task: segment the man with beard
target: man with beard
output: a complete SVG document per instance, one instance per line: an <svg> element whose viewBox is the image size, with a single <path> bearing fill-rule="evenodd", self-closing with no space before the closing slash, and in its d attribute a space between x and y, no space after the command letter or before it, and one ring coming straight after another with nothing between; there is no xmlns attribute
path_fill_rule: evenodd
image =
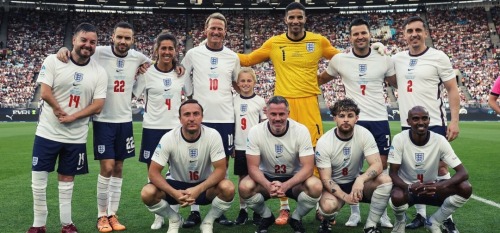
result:
<svg viewBox="0 0 500 233"><path fill-rule="evenodd" d="M326 83L335 77L340 76L345 87L346 97L354 100L358 105L361 110L357 124L362 126L369 130L375 138L381 158L384 172L388 176L387 163L387 156L389 151L391 134L388 120L387 109L384 96L384 82L388 82L391 86L396 86L396 79L394 67L390 57L381 55L373 51L370 47L370 26L364 19L354 19L350 25L350 41L353 49L348 53L338 54L331 59L326 70L321 73L318 78L320 84ZM360 220L360 216L359 205L351 205L351 215L345 226L356 226ZM391 228L392 225L386 211L380 220L381 226Z"/></svg>
<svg viewBox="0 0 500 233"><path fill-rule="evenodd" d="M182 126L176 127L164 135L157 146L153 156L149 171L149 176L151 183L143 187L141 194L142 199L150 211L169 219L168 233L177 233L183 222L182 218L170 205L179 205L184 206L196 204L201 205L212 205L201 224L200 229L202 233L213 233L213 221L230 208L235 192L234 184L229 180L224 178L227 169L225 152L220 134L214 129L202 125L203 114L203 107L193 98L182 103L179 108L179 119ZM165 179L162 175L162 169L168 165L170 175Z"/></svg>
<svg viewBox="0 0 500 233"><path fill-rule="evenodd" d="M185 84L186 96L191 97L198 100L202 106L206 109L204 113L203 124L209 127L216 129L222 137L225 151L227 158L232 155L234 138L235 124L232 87L236 90L239 90L236 81L240 67L240 63L237 54L224 46L224 41L227 31L227 21L223 14L218 13L214 13L206 18L204 31L207 37L206 44L200 45L188 51L182 62L183 65L186 69L186 80ZM192 211L185 223L183 227L192 227L200 222L201 218L198 206L192 206ZM232 225L232 222L223 215L217 220L220 224L227 225Z"/></svg>
<svg viewBox="0 0 500 233"><path fill-rule="evenodd" d="M421 106L415 106L408 111L407 123L411 128L395 135L389 155L390 173L394 186L391 195L390 204L396 214L396 221L392 233L404 233L406 221L405 212L410 205L419 204L438 206L438 210L426 221L425 226L431 233L440 233L442 223L455 211L466 203L472 194L472 188L468 180L468 173L445 137L429 130L430 115L426 108ZM442 179L438 181L438 169L440 161L444 161L449 166L457 172L449 179Z"/></svg>
<svg viewBox="0 0 500 233"><path fill-rule="evenodd" d="M331 232L329 224L330 220L335 218L339 211L345 203L354 204L361 202L370 203L370 211L364 229L364 233L378 233L382 232L376 226L386 208L392 187L392 183L390 177L382 172L382 164L377 145L373 136L367 129L356 124L359 117L360 110L353 100L347 98L337 101L330 109L337 126L324 134L318 142L316 149L316 162L324 188L319 205L319 212L325 217L320 226L319 233L326 233ZM361 176L360 174L365 158L369 166Z"/></svg>
<svg viewBox="0 0 500 233"><path fill-rule="evenodd" d="M404 23L403 28L404 37L410 50L397 53L392 57L396 71L398 91L398 101L402 131L410 128L406 120L408 111L414 106L421 105L429 111L430 117L429 130L446 137L448 141L452 141L458 137L459 133L459 119L460 99L456 79L456 75L452 67L449 57L442 51L426 46L425 42L428 35L428 30L422 18L415 16L407 19ZM426 218L426 210L425 205L416 205L417 213L416 218L406 227L413 229L423 226ZM447 114L444 106L443 89L443 85L448 94L449 107L451 114L451 121L447 127ZM439 179L450 179L450 174L448 168L444 162L441 162L439 169ZM444 225L449 233L458 233L454 223L451 218L445 220Z"/></svg>
<svg viewBox="0 0 500 233"><path fill-rule="evenodd" d="M265 199L287 197L297 200L297 208L292 214L288 221L294 232L299 233L305 232L302 222L302 217L315 207L321 195L322 186L320 180L313 175L314 159L314 153L308 130L305 126L289 118L289 106L287 100L280 96L274 96L268 100L266 112L267 120L253 127L248 134L246 154L249 175L242 179L239 186L240 195L244 200L247 206L262 217L256 233L263 233L268 232L268 228L275 222L275 218L270 209L265 204Z"/></svg>
<svg viewBox="0 0 500 233"><path fill-rule="evenodd" d="M134 33L133 26L126 22L119 22L114 28L112 39L113 44L108 46L98 46L95 53L92 57L105 68L108 75L107 94L107 100L101 112L93 117L94 156L95 160L100 160L100 173L97 180L97 194L98 214L97 227L100 232L107 232L124 230L127 228L119 222L116 213L118 209L121 197L122 177L123 164L125 159L135 156L135 144L133 134L131 98L133 86L138 67L145 63L151 63L150 59L138 51L131 49L134 42ZM61 49L58 53L58 58L64 61L66 57L65 49Z"/></svg>
<svg viewBox="0 0 500 233"><path fill-rule="evenodd" d="M26 232L31 233L46 233L47 210L46 191L48 180L48 173L53 171L58 160L58 179L60 220L62 225L61 233L74 233L78 231L71 218L71 206L74 183L74 176L88 173L88 167L86 147L89 117L100 112L103 108L106 95L106 83L107 77L104 70L95 59L91 58L95 51L97 42L97 29L92 25L84 22L76 27L73 37L73 49L70 55L70 62L66 63L57 60L56 55L49 55L45 60L39 74L38 81L41 85L41 97L43 101L35 138L32 157L32 184L34 219L32 227Z"/></svg>

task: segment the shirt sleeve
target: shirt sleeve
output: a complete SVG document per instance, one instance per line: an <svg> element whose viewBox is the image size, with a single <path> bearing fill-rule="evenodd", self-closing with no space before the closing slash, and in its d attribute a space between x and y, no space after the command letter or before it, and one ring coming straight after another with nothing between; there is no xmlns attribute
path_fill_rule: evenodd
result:
<svg viewBox="0 0 500 233"><path fill-rule="evenodd" d="M341 52L341 51L331 45L330 41L325 37L322 36L321 38L321 42L323 50L323 57L329 60L337 54Z"/></svg>
<svg viewBox="0 0 500 233"><path fill-rule="evenodd" d="M335 56L337 57L333 57L329 62L326 71L330 76L338 76L339 74L339 73L336 67L337 67L338 61L340 58L340 56Z"/></svg>
<svg viewBox="0 0 500 233"><path fill-rule="evenodd" d="M133 95L138 98L139 98L144 91L146 86L146 78L147 72L144 74L142 74L138 75L136 82L134 83L133 90Z"/></svg>
<svg viewBox="0 0 500 233"><path fill-rule="evenodd" d="M498 77L495 82L491 91L491 94L496 96L500 96L500 77Z"/></svg>
<svg viewBox="0 0 500 233"><path fill-rule="evenodd" d="M164 167L166 166L169 160L169 153L170 155L168 148L169 143L165 143L167 142L166 136L168 135L164 135L161 139L155 150L153 155L152 160L153 161Z"/></svg>
<svg viewBox="0 0 500 233"><path fill-rule="evenodd" d="M440 147L440 156L441 160L445 162L446 164L452 168L454 168L462 163L455 153L452 148L448 141L443 137L439 137L439 139L443 142L439 143Z"/></svg>
<svg viewBox="0 0 500 233"><path fill-rule="evenodd" d="M246 154L251 155L256 155L260 156L261 152L259 146L259 139L258 130L261 128L260 125L258 125L251 128L247 137L247 141Z"/></svg>
<svg viewBox="0 0 500 233"><path fill-rule="evenodd" d="M297 142L298 142L299 150L299 157L314 155L314 152L311 140L311 138L310 134L308 130L305 126L301 125L300 125L298 133L298 135L297 135L299 138Z"/></svg>
<svg viewBox="0 0 500 233"><path fill-rule="evenodd" d="M403 149L402 134L400 133L395 136L394 136L388 155L388 163L396 164L400 164L402 163Z"/></svg>
<svg viewBox="0 0 500 233"><path fill-rule="evenodd" d="M238 53L238 56L240 60L240 65L243 66L250 66L258 64L265 61L269 59L270 53L272 48L272 44L274 39L274 37L272 37L266 41L259 49L255 50L249 54L242 54Z"/></svg>
<svg viewBox="0 0 500 233"><path fill-rule="evenodd" d="M103 67L99 66L99 74L98 83L95 91L93 97L93 99L102 99L106 98L107 93L107 89L108 77L107 73Z"/></svg>
<svg viewBox="0 0 500 233"><path fill-rule="evenodd" d="M185 81L184 86L185 95L188 96L192 96L193 94L193 81L191 75L191 74L193 70L193 64L191 60L191 54L192 54L189 50L181 63L184 66L185 70L184 77L183 77Z"/></svg>
<svg viewBox="0 0 500 233"><path fill-rule="evenodd" d="M222 139L219 133L218 134L215 130L213 131L212 131L210 147L210 155L211 161L212 163L226 158L225 151L223 146Z"/></svg>
<svg viewBox="0 0 500 233"><path fill-rule="evenodd" d="M331 168L331 160L329 156L328 148L332 147L330 146L332 145L328 145L325 134L317 141L315 156L316 166L322 168Z"/></svg>
<svg viewBox="0 0 500 233"><path fill-rule="evenodd" d="M385 74L385 78L386 77L392 76L396 74L394 64L390 56L384 56L384 57L386 60L387 69Z"/></svg>
<svg viewBox="0 0 500 233"><path fill-rule="evenodd" d="M454 79L456 75L453 69L450 59L444 53L440 51L440 56L436 63L436 64L438 71L439 76L442 81L445 82L449 80Z"/></svg>
<svg viewBox="0 0 500 233"><path fill-rule="evenodd" d="M51 87L53 86L54 77L55 69L55 63L54 56L48 56L44 61L41 69L38 76L37 83L43 83Z"/></svg>

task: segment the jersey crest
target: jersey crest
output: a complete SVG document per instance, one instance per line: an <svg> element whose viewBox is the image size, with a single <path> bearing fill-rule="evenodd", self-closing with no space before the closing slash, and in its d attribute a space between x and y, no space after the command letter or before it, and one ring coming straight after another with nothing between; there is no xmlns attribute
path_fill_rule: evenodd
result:
<svg viewBox="0 0 500 233"><path fill-rule="evenodd" d="M283 145L279 144L275 144L275 151L278 155L279 154L283 153Z"/></svg>
<svg viewBox="0 0 500 233"><path fill-rule="evenodd" d="M419 164L423 163L424 159L424 153L415 153L415 157L414 157L417 164Z"/></svg>
<svg viewBox="0 0 500 233"><path fill-rule="evenodd" d="M97 150L98 148L98 153L103 154L105 151L105 145L98 145Z"/></svg>
<svg viewBox="0 0 500 233"><path fill-rule="evenodd" d="M211 56L210 61L211 66L217 66L218 64L218 57L212 57Z"/></svg>
<svg viewBox="0 0 500 233"><path fill-rule="evenodd" d="M125 60L121 58L120 58L118 59L117 60L117 68L124 68L124 66Z"/></svg>
<svg viewBox="0 0 500 233"><path fill-rule="evenodd" d="M315 44L313 43L306 43L306 48L308 52L314 52L315 48Z"/></svg>
<svg viewBox="0 0 500 233"><path fill-rule="evenodd" d="M145 159L149 159L150 155L150 151L144 150L144 155L143 155Z"/></svg>
<svg viewBox="0 0 500 233"><path fill-rule="evenodd" d="M367 71L367 64L359 64L359 72L362 73L366 73Z"/></svg>
<svg viewBox="0 0 500 233"><path fill-rule="evenodd" d="M166 88L170 87L172 85L172 81L171 78L166 78L168 79L163 79L163 83Z"/></svg>
<svg viewBox="0 0 500 233"><path fill-rule="evenodd" d="M82 81L83 79L83 75L84 77L83 73L81 73L75 72L74 76L74 80L78 82Z"/></svg>
<svg viewBox="0 0 500 233"><path fill-rule="evenodd" d="M198 149L196 148L191 149L190 147L189 151L189 155L191 158L195 158L198 157Z"/></svg>
<svg viewBox="0 0 500 233"><path fill-rule="evenodd" d="M410 59L409 66L411 68L413 68L417 65L418 59Z"/></svg>
<svg viewBox="0 0 500 233"><path fill-rule="evenodd" d="M240 110L242 114L245 114L247 112L248 108L248 104L241 104L240 106Z"/></svg>

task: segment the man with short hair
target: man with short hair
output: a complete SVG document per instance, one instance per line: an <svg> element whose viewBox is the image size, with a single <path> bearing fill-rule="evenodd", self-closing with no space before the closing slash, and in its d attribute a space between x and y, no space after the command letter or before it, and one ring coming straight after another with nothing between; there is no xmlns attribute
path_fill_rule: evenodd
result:
<svg viewBox="0 0 500 233"><path fill-rule="evenodd" d="M186 96L191 97L198 100L202 106L206 109L204 113L203 124L209 127L216 129L222 137L225 151L227 158L232 155L234 147L234 132L235 124L232 87L238 91L236 81L240 67L240 63L237 54L224 46L224 41L227 31L227 19L220 13L213 13L206 19L204 31L207 37L206 44L200 45L188 51L182 62L186 70L186 82L185 84ZM191 213L183 227L191 227L200 222L201 218L198 206L193 206ZM232 225L232 222L223 215L217 220L220 224L227 225Z"/></svg>
<svg viewBox="0 0 500 233"><path fill-rule="evenodd" d="M318 142L316 149L316 162L324 188L319 205L319 211L323 216L323 220L320 226L319 233L331 233L329 222L334 219L344 204L356 204L360 202L370 203L370 211L364 229L364 233L382 233L376 226L386 208L392 187L392 183L390 177L382 172L382 163L377 145L371 132L365 128L356 124L359 117L360 110L353 100L348 98L337 101L330 109L337 126L324 134ZM365 159L369 166L361 176L360 174Z"/></svg>
<svg viewBox="0 0 500 233"><path fill-rule="evenodd" d="M67 64L57 60L56 55L49 55L45 60L39 74L38 81L41 85L41 92L42 104L33 147L32 172L32 184L34 219L32 227L26 233L46 233L47 210L46 191L48 180L48 173L53 171L58 162L59 198L60 219L62 226L61 233L74 233L78 231L71 218L71 206L74 182L74 175L88 174L88 167L86 147L89 117L94 114L98 114L102 110L106 96L107 77L104 70L95 59L91 58L95 51L97 42L97 29L92 25L85 22L76 27L72 40L73 48L70 54L70 60Z"/></svg>
<svg viewBox="0 0 500 233"><path fill-rule="evenodd" d="M289 118L289 106L287 100L280 96L274 96L268 100L266 114L268 119L252 128L248 134L246 154L249 175L242 179L239 186L240 194L249 208L260 215L262 219L256 233L267 233L269 227L275 222L275 218L270 209L265 204L265 200L271 198L289 197L297 200L297 208L292 214L288 221L294 232L299 233L305 232L302 222L302 217L315 207L321 195L322 186L320 180L313 175L314 159L314 153L309 133L305 126Z"/></svg>
<svg viewBox="0 0 500 233"><path fill-rule="evenodd" d="M458 137L459 131L459 119L460 99L456 80L456 76L451 64L449 57L442 51L426 46L425 41L428 36L428 29L423 19L417 16L407 18L403 25L403 31L404 37L410 50L400 52L392 57L395 67L397 79L399 112L401 117L401 125L403 130L410 128L406 121L409 109L417 105L421 105L429 111L430 117L429 130L440 134L448 139L448 141L452 141ZM416 205L417 213L416 217L407 227L412 229L424 226L426 214L426 209L424 205ZM443 87L447 90L451 116L451 120L448 126L442 93ZM441 162L439 169L439 179L450 179L450 174L444 162ZM456 227L451 218L444 223L450 233L457 233Z"/></svg>
<svg viewBox="0 0 500 233"><path fill-rule="evenodd" d="M317 76L320 84L326 83L335 77L340 76L345 87L346 97L354 100L361 110L356 124L368 129L375 138L381 159L384 173L388 176L387 163L387 157L389 150L391 137L386 104L384 94L384 82L388 82L392 87L397 85L394 67L390 57L381 55L370 48L370 41L371 37L369 24L364 19L359 18L353 20L349 27L350 32L349 39L351 43L352 49L349 53L338 54L331 59L326 70ZM357 226L361 218L360 216L359 205L351 205L351 215L345 225L348 226ZM381 226L391 228L392 224L385 210L380 220Z"/></svg>
<svg viewBox="0 0 500 233"><path fill-rule="evenodd" d="M182 125L170 131L163 136L154 153L149 170L149 176L151 183L143 187L141 194L142 200L148 207L150 211L164 217L168 217L169 221L168 233L177 233L183 222L182 217L169 205L178 205L184 206L196 204L201 205L211 204L211 208L201 224L200 229L202 233L213 233L213 221L230 208L235 192L234 184L229 180L224 178L226 173L226 158L220 134L214 129L202 125L203 115L203 108L196 100L192 99L182 103L179 109L179 118ZM165 180L162 175L162 170L168 163L169 175Z"/></svg>
<svg viewBox="0 0 500 233"><path fill-rule="evenodd" d="M408 111L407 123L411 128L395 135L388 158L390 165L390 175L394 184L391 195L390 204L396 214L396 221L392 233L404 233L406 221L405 213L408 207L415 204L422 204L440 207L431 217L426 220L425 226L431 233L440 233L442 224L455 210L463 206L468 200L472 194L472 187L468 180L468 173L444 136L430 131L429 126L431 120L430 115L426 108L421 106L415 106ZM441 160L453 168L456 172L451 178L438 180L438 167Z"/></svg>

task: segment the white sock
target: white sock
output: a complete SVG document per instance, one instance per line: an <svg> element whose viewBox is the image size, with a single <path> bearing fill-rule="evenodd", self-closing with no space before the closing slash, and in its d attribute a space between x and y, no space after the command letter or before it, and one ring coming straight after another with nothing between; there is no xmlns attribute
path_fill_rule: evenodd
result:
<svg viewBox="0 0 500 233"><path fill-rule="evenodd" d="M389 183L385 183L378 186L377 187L374 191L372 195L370 206L370 209L366 223L364 228L375 227L377 226L377 224L380 220L381 215L383 214L386 209L388 201L390 197L390 193L392 189L393 183L391 182Z"/></svg>
<svg viewBox="0 0 500 233"><path fill-rule="evenodd" d="M209 223L213 224L216 218L220 217L221 215L231 207L232 201L228 202L222 200L216 196L213 200L211 204L211 208L210 209L203 220L203 223Z"/></svg>
<svg viewBox="0 0 500 233"><path fill-rule="evenodd" d="M102 176L99 173L98 177L97 188L97 197L98 213L98 217L105 216L107 216L108 203L109 199L109 188L110 178Z"/></svg>
<svg viewBox="0 0 500 233"><path fill-rule="evenodd" d="M180 205L170 205L170 208L174 210L174 211L178 213L180 208Z"/></svg>
<svg viewBox="0 0 500 233"><path fill-rule="evenodd" d="M246 211L247 206L243 199L240 198L240 204L239 202L240 206L240 209L245 209Z"/></svg>
<svg viewBox="0 0 500 233"><path fill-rule="evenodd" d="M382 173L388 175L389 175L389 168L387 168L383 170Z"/></svg>
<svg viewBox="0 0 500 233"><path fill-rule="evenodd" d="M425 218L426 218L426 205L422 204L415 204L415 206L416 212Z"/></svg>
<svg viewBox="0 0 500 233"><path fill-rule="evenodd" d="M295 211L293 212L291 217L295 219L300 221L302 218L304 216L317 205L315 204L318 203L321 197L315 198L308 196L305 192L301 192L298 196L297 201L297 205Z"/></svg>
<svg viewBox="0 0 500 233"><path fill-rule="evenodd" d="M72 205L71 207L72 200L72 196L74 184L74 182L67 182L59 181L59 187L58 185L59 193L59 205L60 219L61 223L63 226L68 225L72 223Z"/></svg>
<svg viewBox="0 0 500 233"><path fill-rule="evenodd" d="M179 221L180 217L180 215L171 208L170 209L170 205L165 200L161 200L160 202L152 206L148 206L149 211L163 217L167 217L170 220L175 221L173 222Z"/></svg>
<svg viewBox="0 0 500 233"><path fill-rule="evenodd" d="M270 209L265 205L265 201L263 196L259 193L258 193L253 196L247 199L244 199L248 207L258 214L263 218L266 218L271 217L272 214Z"/></svg>
<svg viewBox="0 0 500 233"><path fill-rule="evenodd" d="M33 203L34 219L33 223L33 227L38 227L45 226L46 224L48 212L46 198L46 191L48 180L48 172L42 171L32 171L32 185Z"/></svg>
<svg viewBox="0 0 500 233"><path fill-rule="evenodd" d="M356 215L360 216L360 209L359 204L353 204L355 205L350 205L351 213L351 215Z"/></svg>
<svg viewBox="0 0 500 233"><path fill-rule="evenodd" d="M110 178L109 189L109 201L108 216L115 215L118 210L121 197L121 191L123 179L121 178L116 177L112 177Z"/></svg>
<svg viewBox="0 0 500 233"><path fill-rule="evenodd" d="M463 206L468 200L458 195L452 195L445 199L443 203L440 207L430 218L431 218L436 222L440 223L444 221L446 219L457 209Z"/></svg>
<svg viewBox="0 0 500 233"><path fill-rule="evenodd" d="M288 197L283 197L279 198L280 200L280 210L286 209L284 210L290 210L289 206Z"/></svg>
<svg viewBox="0 0 500 233"><path fill-rule="evenodd" d="M335 219L339 212L334 212L330 214L325 213L321 208L320 206L318 209L319 213L323 216L324 220L330 221L334 219Z"/></svg>
<svg viewBox="0 0 500 233"><path fill-rule="evenodd" d="M393 205L392 200L393 199L389 199L389 204L393 210L395 215L396 221L401 222L406 221L406 218L405 213L408 208L408 204L405 204L401 206L397 207Z"/></svg>
<svg viewBox="0 0 500 233"><path fill-rule="evenodd" d="M191 205L191 211L195 211L200 212L200 208L199 205Z"/></svg>

